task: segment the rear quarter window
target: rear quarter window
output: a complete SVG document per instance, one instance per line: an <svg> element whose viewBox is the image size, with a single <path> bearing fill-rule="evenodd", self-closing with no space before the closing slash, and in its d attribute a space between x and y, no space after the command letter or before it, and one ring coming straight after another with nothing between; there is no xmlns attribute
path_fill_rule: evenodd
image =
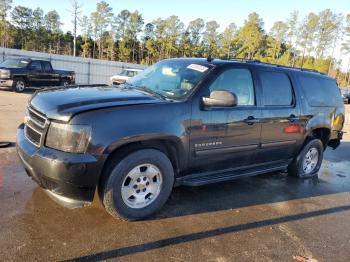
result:
<svg viewBox="0 0 350 262"><path fill-rule="evenodd" d="M335 80L327 78L320 77L306 76L298 76L299 80L307 100L310 106L316 107L329 106L338 106L343 103L341 98L340 91L335 81Z"/></svg>

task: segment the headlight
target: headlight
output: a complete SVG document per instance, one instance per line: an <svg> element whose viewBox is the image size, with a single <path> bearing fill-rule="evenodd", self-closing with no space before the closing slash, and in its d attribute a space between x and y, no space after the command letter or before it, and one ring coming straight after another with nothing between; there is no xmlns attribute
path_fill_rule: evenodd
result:
<svg viewBox="0 0 350 262"><path fill-rule="evenodd" d="M75 125L63 124L55 122L51 122L48 132L46 140L46 146L55 149L66 152L75 153L85 153L90 140L91 134L91 127L82 125Z"/></svg>
<svg viewBox="0 0 350 262"><path fill-rule="evenodd" d="M7 70L2 69L4 70L0 70L0 77L3 78L9 78L10 76L10 72L11 71Z"/></svg>

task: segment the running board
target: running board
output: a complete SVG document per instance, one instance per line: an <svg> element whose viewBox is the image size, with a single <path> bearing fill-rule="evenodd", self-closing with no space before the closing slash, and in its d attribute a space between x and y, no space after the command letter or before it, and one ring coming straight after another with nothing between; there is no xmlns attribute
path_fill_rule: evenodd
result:
<svg viewBox="0 0 350 262"><path fill-rule="evenodd" d="M253 176L266 173L284 170L288 167L288 164L279 162L278 164L274 163L275 164L268 164L251 167L244 169L231 169L221 170L217 172L206 172L194 174L187 175L176 179L176 186L181 186L179 185L188 186L200 186L208 184L215 183L232 180L243 177L249 176Z"/></svg>

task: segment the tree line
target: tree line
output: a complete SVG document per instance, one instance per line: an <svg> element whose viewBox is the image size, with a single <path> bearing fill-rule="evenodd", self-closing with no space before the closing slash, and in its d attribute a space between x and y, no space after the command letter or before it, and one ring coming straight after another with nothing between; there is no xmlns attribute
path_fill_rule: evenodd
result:
<svg viewBox="0 0 350 262"><path fill-rule="evenodd" d="M213 57L230 59L235 58L257 59L264 62L275 63L295 67L300 67L317 70L335 77L341 86L350 86L350 61L342 61L343 55L350 55L350 15L337 14L328 9L302 17L295 11L284 21L276 21L268 32L264 28L263 19L256 13L251 13L240 28L234 23L230 24L220 32L220 25L215 21L205 21L200 18L194 19L186 25L175 15L165 18L158 18L146 24L140 12L136 11L123 10L118 13L114 13L112 8L105 0L96 4L96 9L89 15L82 14L82 5L76 0L72 0L70 10L72 17L72 31L63 32L61 18L55 9L45 14L41 8L32 9L24 6L12 6L12 0L0 0L0 43L2 47L14 48L59 54L74 55L89 58L94 58L146 64L152 64L161 59L173 57ZM337 58L335 54L338 49L342 50ZM346 65L346 70L341 70L342 63Z"/></svg>

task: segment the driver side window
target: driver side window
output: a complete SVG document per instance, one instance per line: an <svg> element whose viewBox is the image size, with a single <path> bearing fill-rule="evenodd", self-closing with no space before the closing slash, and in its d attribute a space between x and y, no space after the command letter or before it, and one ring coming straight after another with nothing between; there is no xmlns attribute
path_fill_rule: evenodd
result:
<svg viewBox="0 0 350 262"><path fill-rule="evenodd" d="M30 66L30 69L35 70L41 71L42 69L42 67L40 61L33 61Z"/></svg>
<svg viewBox="0 0 350 262"><path fill-rule="evenodd" d="M225 90L235 94L237 96L237 100L239 106L251 106L255 105L255 98L253 82L251 72L247 69L237 68L235 69L229 69L220 74L218 78L211 84L210 88L210 92L217 90Z"/></svg>

